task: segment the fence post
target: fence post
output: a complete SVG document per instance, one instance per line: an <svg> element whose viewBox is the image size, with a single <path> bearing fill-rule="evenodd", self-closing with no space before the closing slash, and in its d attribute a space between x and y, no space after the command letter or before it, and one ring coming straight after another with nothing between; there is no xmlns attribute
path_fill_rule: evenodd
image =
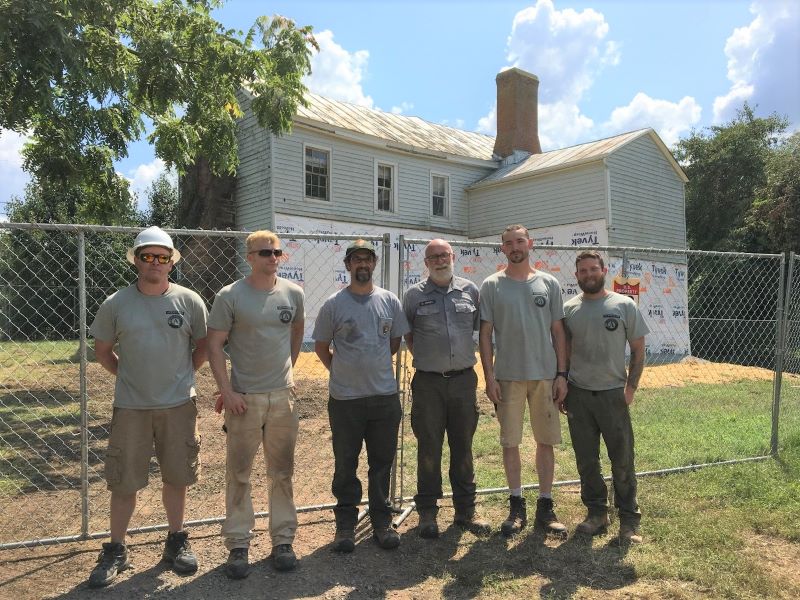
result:
<svg viewBox="0 0 800 600"><path fill-rule="evenodd" d="M786 254L781 256L780 271L780 280L778 294L778 308L776 314L776 328L775 373L773 391L771 444L771 454L777 457L779 438L779 418L782 380L785 349L785 339L788 311L786 307L791 298L794 260L794 252L789 254L788 269L788 278L786 268Z"/></svg>
<svg viewBox="0 0 800 600"><path fill-rule="evenodd" d="M86 329L87 317L85 254L85 232L81 229L78 233L78 285L79 315L79 353L80 369L79 374L80 396L80 433L81 455L81 537L89 540L88 463L89 456L88 445L88 406L87 383L87 350Z"/></svg>

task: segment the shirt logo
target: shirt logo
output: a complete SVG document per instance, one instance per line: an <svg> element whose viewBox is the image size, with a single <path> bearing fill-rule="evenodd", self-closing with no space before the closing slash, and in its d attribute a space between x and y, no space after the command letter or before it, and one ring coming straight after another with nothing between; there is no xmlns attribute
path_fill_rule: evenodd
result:
<svg viewBox="0 0 800 600"><path fill-rule="evenodd" d="M184 320L182 316L178 314L173 314L168 317L167 323L170 327L176 329L180 329L183 324Z"/></svg>
<svg viewBox="0 0 800 600"><path fill-rule="evenodd" d="M618 327L618 321L616 318L612 317L613 318L607 318L604 323L605 327L608 331L615 331Z"/></svg>
<svg viewBox="0 0 800 600"><path fill-rule="evenodd" d="M418 305L421 306L425 306L435 304L436 301L434 299L430 299L428 300L420 301Z"/></svg>
<svg viewBox="0 0 800 600"><path fill-rule="evenodd" d="M547 299L545 295L539 294L534 294L534 302L537 307L544 307L546 304Z"/></svg>
<svg viewBox="0 0 800 600"><path fill-rule="evenodd" d="M291 311L287 310L281 310L279 314L279 318L282 323L287 324L291 321L291 317L292 317Z"/></svg>

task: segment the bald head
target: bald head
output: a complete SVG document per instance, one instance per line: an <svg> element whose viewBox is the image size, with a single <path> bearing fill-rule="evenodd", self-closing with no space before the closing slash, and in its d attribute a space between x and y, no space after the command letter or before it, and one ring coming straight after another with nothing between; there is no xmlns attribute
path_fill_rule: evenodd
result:
<svg viewBox="0 0 800 600"><path fill-rule="evenodd" d="M446 241L442 239L434 239L429 242L425 249L425 263L429 271L431 279L438 285L443 286L448 284L453 276L454 253L450 244Z"/></svg>

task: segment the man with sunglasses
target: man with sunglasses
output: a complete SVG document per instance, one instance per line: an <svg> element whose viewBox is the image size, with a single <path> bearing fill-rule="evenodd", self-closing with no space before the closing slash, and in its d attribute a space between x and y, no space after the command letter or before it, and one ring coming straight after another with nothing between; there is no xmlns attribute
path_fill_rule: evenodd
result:
<svg viewBox="0 0 800 600"><path fill-rule="evenodd" d="M370 242L360 239L347 246L343 263L350 274L350 285L329 297L320 309L314 328L315 351L330 373L328 409L335 463L332 491L338 502L334 512L337 527L332 550L349 553L354 550L358 506L362 498L362 486L357 474L359 454L365 442L369 466L368 477L369 514L374 537L381 548L391 549L399 547L400 537L392 527L389 488L391 469L395 457L401 412L397 385L391 358L399 349L402 337L409 330L399 299L391 292L374 285L372 278L377 262L375 248Z"/></svg>
<svg viewBox="0 0 800 600"><path fill-rule="evenodd" d="M304 293L301 287L277 275L282 253L279 238L269 230L252 232L246 239L246 259L252 269L249 275L221 289L216 295L209 317L208 345L210 365L219 390L217 410L225 409L226 453L226 519L221 530L229 556L225 566L227 577L240 580L249 574L248 552L255 522L250 481L253 459L262 444L267 467L269 503L269 524L274 568L280 571L292 570L298 561L292 547L297 526L297 515L293 497L294 454L299 425L294 399L293 367L299 355L304 331ZM229 377L223 348L227 340L231 366Z"/></svg>
<svg viewBox="0 0 800 600"><path fill-rule="evenodd" d="M446 431L450 454L449 474L455 511L454 522L476 534L489 534L490 525L475 515L476 488L473 464L472 441L478 423L476 359L473 333L479 329L479 291L475 284L468 280L454 275L455 256L449 243L441 239L434 239L425 246L425 263L430 277L408 289L403 299L404 312L412 329L405 337L416 370L412 382L412 428L417 439L417 493L414 498L419 518L418 532L421 537L431 539L439 537L437 500L443 496L441 464L444 436Z"/></svg>
<svg viewBox="0 0 800 600"><path fill-rule="evenodd" d="M154 444L163 483L162 498L169 525L169 531L162 557L177 573L185 574L197 571L197 561L183 528L187 487L197 481L200 470L194 371L206 361L206 307L198 294L168 280L168 275L181 256L168 235L155 225L141 232L126 257L137 269L137 282L108 297L99 308L88 333L95 338L96 360L116 378L113 415L105 464L105 475L111 495L110 519L111 541L104 544L98 563L89 577L89 587L102 587L111 583L119 572L130 566L125 540L127 528L136 506L136 493L147 485L150 461Z"/></svg>

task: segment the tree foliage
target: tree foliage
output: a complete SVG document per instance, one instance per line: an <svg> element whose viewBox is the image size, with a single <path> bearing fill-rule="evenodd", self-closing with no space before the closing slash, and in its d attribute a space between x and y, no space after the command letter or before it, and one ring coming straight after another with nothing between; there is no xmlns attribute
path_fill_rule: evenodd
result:
<svg viewBox="0 0 800 600"><path fill-rule="evenodd" d="M236 94L245 88L254 96L253 109L260 125L277 134L288 129L305 90L300 80L310 69L310 52L317 46L309 27L298 28L284 17L260 18L247 33L226 28L211 17L210 10L221 3L209 0L0 0L0 128L32 133L32 140L24 149L24 166L38 181L58 182L64 190L78 184L104 194L117 192L113 161L127 156L127 145L145 134L145 117L154 124L149 138L157 156L182 173L199 156L206 157L215 173L234 173L238 162L235 134L237 118L242 114Z"/></svg>
<svg viewBox="0 0 800 600"><path fill-rule="evenodd" d="M689 246L694 249L756 252L767 251L773 242L761 229L752 227L753 217L752 209L760 194L768 189L768 166L781 145L781 138L788 125L787 119L773 114L766 118L756 117L752 108L745 104L732 121L723 125L710 127L708 133L694 132L687 138L679 141L675 150L676 157L683 167L689 179L686 189L686 215Z"/></svg>
<svg viewBox="0 0 800 600"><path fill-rule="evenodd" d="M146 192L148 207L142 217L142 226L156 225L165 228L176 228L179 196L177 187L168 174L162 173L152 182Z"/></svg>

